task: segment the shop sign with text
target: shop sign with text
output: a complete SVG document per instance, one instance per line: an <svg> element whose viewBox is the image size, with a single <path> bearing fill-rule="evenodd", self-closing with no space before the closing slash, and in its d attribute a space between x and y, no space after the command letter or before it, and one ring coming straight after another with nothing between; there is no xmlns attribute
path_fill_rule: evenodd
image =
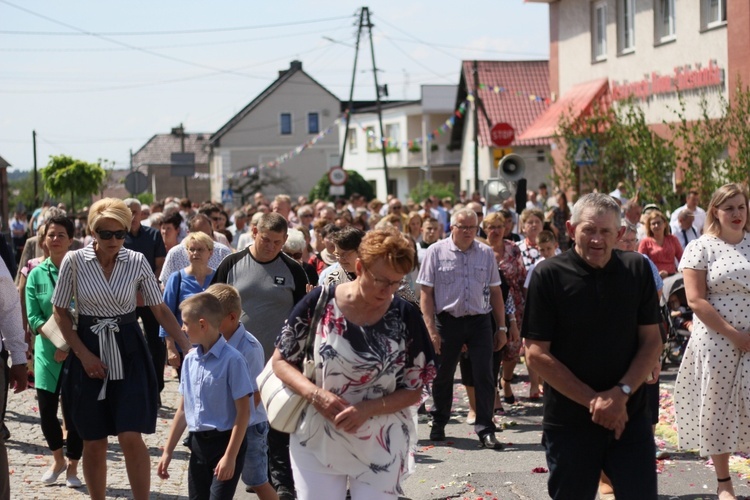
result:
<svg viewBox="0 0 750 500"><path fill-rule="evenodd" d="M684 91L709 88L724 85L724 70L717 65L716 61L711 60L706 68L700 64L696 64L694 69L691 65L676 67L672 75L661 75L657 72L653 72L642 80L624 83L610 82L613 100L624 100L631 96L637 99L647 99L653 96L674 93L678 91Z"/></svg>

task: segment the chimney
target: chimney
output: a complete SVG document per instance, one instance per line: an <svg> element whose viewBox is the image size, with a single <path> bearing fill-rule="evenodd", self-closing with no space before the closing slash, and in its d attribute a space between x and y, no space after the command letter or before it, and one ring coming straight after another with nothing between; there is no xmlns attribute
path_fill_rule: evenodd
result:
<svg viewBox="0 0 750 500"><path fill-rule="evenodd" d="M285 75L288 71L298 70L302 70L302 62L297 60L293 60L290 64L290 68L287 70L279 70L279 78L280 78Z"/></svg>

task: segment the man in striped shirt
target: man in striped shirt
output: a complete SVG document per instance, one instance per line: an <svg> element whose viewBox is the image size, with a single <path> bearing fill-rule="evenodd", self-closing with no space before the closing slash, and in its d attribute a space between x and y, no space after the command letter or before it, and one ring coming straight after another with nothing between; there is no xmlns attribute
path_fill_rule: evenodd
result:
<svg viewBox="0 0 750 500"><path fill-rule="evenodd" d="M444 428L450 418L454 375L462 348L466 344L471 359L476 398L476 419L474 427L482 446L497 450L503 449L495 436L496 429L493 419L495 388L492 366L493 351L501 349L507 341L504 304L500 287L501 281L494 253L491 248L475 241L479 220L473 208L464 208L454 213L451 219L451 236L428 247L417 281L421 286L421 306L425 322L439 360L438 372L433 384L433 424L429 439L439 441L445 440ZM493 331L492 316L497 326Z"/></svg>

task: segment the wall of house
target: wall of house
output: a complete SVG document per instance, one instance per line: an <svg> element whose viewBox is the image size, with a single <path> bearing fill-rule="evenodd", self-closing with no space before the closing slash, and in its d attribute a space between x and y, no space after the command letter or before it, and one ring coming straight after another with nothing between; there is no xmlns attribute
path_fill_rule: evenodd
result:
<svg viewBox="0 0 750 500"><path fill-rule="evenodd" d="M398 142L389 147L397 147L398 151L388 152L386 156L388 167L389 179L395 188L394 194L404 201L410 191L426 178L426 171L421 168L428 164L441 171L447 169L452 172L445 177L448 181L440 180L433 175L433 180L439 182L453 182L457 187L458 166L460 159L460 152L448 151L449 134L442 134L434 141L438 149L433 152L431 147L419 146L420 151L409 151L408 142L423 136L423 120L428 133L445 122L450 115L445 113L431 114L423 114L420 104L411 104L383 110L383 123L384 133L388 135L388 125L396 124L399 129ZM344 168L358 171L367 181L376 181L376 196L383 201L387 197L382 155L380 150L379 129L377 114L373 113L360 113L353 115L350 125L350 133L356 136L356 151L347 146ZM366 130L370 127L374 128L375 138L369 151ZM340 140L344 138L345 124L341 123L339 132Z"/></svg>
<svg viewBox="0 0 750 500"><path fill-rule="evenodd" d="M629 53L620 53L618 39L617 6L621 0L606 0L607 12L606 37L607 41L606 60L594 62L592 54L592 0L566 0L555 5L555 17L559 23L556 28L558 39L557 44L560 94L564 95L573 85L598 78L606 78L619 84L653 80L654 73L660 76L673 76L677 67L691 66L695 70L699 64L705 69L712 60L725 72L724 85L704 90L710 102L711 115L718 116L720 91L727 95L728 56L727 29L726 24L713 29L701 30L700 0L675 0L675 40L664 43L655 42L654 0L635 0L635 49ZM641 101L648 123L660 123L664 120L672 121L676 118L671 110L678 109L679 103L675 92L650 97ZM699 91L686 91L688 120L696 118L699 112Z"/></svg>
<svg viewBox="0 0 750 500"><path fill-rule="evenodd" d="M302 72L297 72L268 96L249 114L222 137L219 148L215 148L212 172L219 176L238 171L266 162L272 161L318 135L308 132L308 113L316 111L319 115L319 127L322 132L338 118L340 111L340 102ZM307 195L310 190L327 171L329 167L338 164L339 149L338 126L334 128L328 135L279 167L279 174L289 179L283 186L264 189L265 194L272 195L283 192L295 197L301 194ZM292 113L292 134L281 135L280 124L281 113ZM227 184L225 178L218 189L212 183L212 193L220 192Z"/></svg>

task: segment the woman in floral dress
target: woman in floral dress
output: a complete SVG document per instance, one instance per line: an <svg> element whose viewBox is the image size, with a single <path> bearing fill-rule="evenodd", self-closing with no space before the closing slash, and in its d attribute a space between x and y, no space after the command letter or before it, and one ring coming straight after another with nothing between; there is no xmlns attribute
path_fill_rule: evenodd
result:
<svg viewBox="0 0 750 500"><path fill-rule="evenodd" d="M304 346L309 332L311 318L322 291L319 286L295 307L277 342L273 358L274 371L285 384L310 402L290 440L290 452L298 500L319 498L322 491L328 499L344 499L349 485L352 499L365 498L395 499L403 493L402 482L414 469L413 451L417 441L417 407L421 399L422 387L433 379L435 374L434 351L420 313L414 306L394 295L404 276L413 266L415 255L413 245L393 228L368 232L357 251L356 280L330 288L323 315L316 329L314 348L316 364L315 383L300 374Z"/></svg>

